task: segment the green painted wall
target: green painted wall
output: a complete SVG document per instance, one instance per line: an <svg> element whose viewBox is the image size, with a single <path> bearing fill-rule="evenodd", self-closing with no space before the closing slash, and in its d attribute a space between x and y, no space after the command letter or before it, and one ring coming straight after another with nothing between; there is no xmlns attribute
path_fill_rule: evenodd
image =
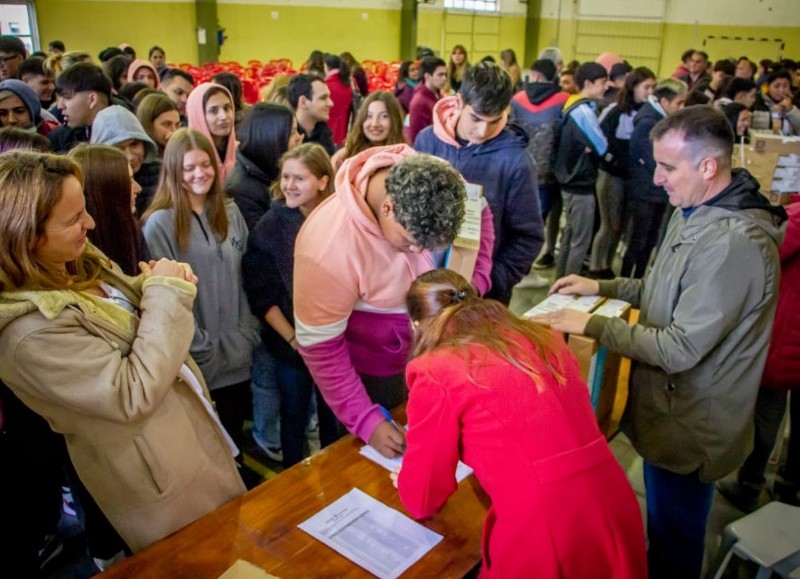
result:
<svg viewBox="0 0 800 579"><path fill-rule="evenodd" d="M250 59L290 58L297 68L302 64L313 49L336 53L348 50L358 59L394 60L400 58L400 32L401 10L384 10L225 4L219 4L217 8L219 20L229 38L221 49L221 60L245 62ZM277 19L273 19L272 12L277 12Z"/></svg>
<svg viewBox="0 0 800 579"><path fill-rule="evenodd" d="M785 43L783 56L796 59L800 58L800 27L726 26L699 24L683 24L667 23L663 25L662 42L655 40L662 25L637 22L609 24L605 21L591 22L581 21L580 29L596 31L606 29L613 25L618 29L629 27L632 35L646 37L638 40L602 41L598 39L582 43L597 52L612 51L629 58L633 65L645 64L652 67L651 63L636 59L638 55L649 55L653 50L661 59L656 71L659 76L669 76L679 63L681 53L688 48L705 49L713 60L746 55L754 59L777 58L780 44L773 39L782 39ZM556 43L561 49L567 62L575 57L576 36L578 32L577 22L573 20L542 19L538 21L537 51ZM733 37L755 38L759 41L733 40ZM731 40L710 39L710 37L728 36ZM770 42L761 42L761 38L769 38Z"/></svg>
<svg viewBox="0 0 800 579"><path fill-rule="evenodd" d="M222 3L217 5L218 19L229 37L221 50L220 60L245 62L251 59L289 58L299 67L313 48L334 52L349 50L359 59L395 60L401 58L401 10L331 8ZM57 38L64 41L69 49L83 49L94 55L107 46L128 42L144 55L152 44L163 45L171 62L197 62L196 12L194 3L75 0L37 0L37 14L42 44ZM422 7L418 13L417 44L428 45L447 56L453 44L461 42L474 48L469 58L474 61L486 54L497 56L501 49L514 48L524 67L531 64L524 57L557 42L568 61L573 58L578 26L576 20L526 19L526 14L493 16L446 13ZM660 56L659 74L663 76L672 73L684 48L703 46L703 39L711 36L780 38L786 42L785 56L800 58L800 27L726 26L699 24L664 24L662 42L647 39L656 35L658 25L646 23L614 24L618 27L630 27L631 33L645 38L635 41L628 40L581 42L593 50L618 52L638 65L635 56L643 51ZM715 58L745 54L754 58L777 57L778 43L708 40L706 50ZM579 29L592 31L609 27L609 22L582 22ZM537 47L526 46L526 32L528 38L535 39ZM527 23L539 28L525 31Z"/></svg>
<svg viewBox="0 0 800 579"><path fill-rule="evenodd" d="M36 8L41 42L45 49L49 41L57 39L64 41L68 50L85 50L95 57L102 49L125 42L135 47L138 55L147 58L147 50L157 43L165 49L169 61L175 63L189 62L196 63L198 58L195 29L195 3L177 3L105 2L74 0L36 0Z"/></svg>

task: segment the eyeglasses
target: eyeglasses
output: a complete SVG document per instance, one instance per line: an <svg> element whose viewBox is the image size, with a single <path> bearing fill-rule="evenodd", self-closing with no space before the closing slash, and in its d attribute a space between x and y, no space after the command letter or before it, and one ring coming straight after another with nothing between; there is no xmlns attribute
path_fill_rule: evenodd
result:
<svg viewBox="0 0 800 579"><path fill-rule="evenodd" d="M22 56L20 54L16 54L12 56L0 56L0 66L5 66L5 64L9 61L11 61L20 57Z"/></svg>

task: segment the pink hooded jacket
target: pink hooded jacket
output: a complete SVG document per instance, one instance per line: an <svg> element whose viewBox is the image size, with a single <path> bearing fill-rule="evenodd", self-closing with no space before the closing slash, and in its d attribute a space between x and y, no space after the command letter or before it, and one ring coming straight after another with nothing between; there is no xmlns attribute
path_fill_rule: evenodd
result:
<svg viewBox="0 0 800 579"><path fill-rule="evenodd" d="M212 83L202 83L193 89L187 101L186 107L188 122L188 127L197 130L206 136L214 144L214 139L206 121L204 105L205 95L212 89L222 92L227 95L233 105L233 100L228 90L223 86ZM216 159L219 168L221 181L224 182L227 176L235 165L237 144L234 127L232 119L231 126L231 131L229 135L224 160L220 156L219 151L214 147Z"/></svg>
<svg viewBox="0 0 800 579"><path fill-rule="evenodd" d="M138 70L142 68L147 68L151 70L154 76L155 82L154 89L159 89L160 85L159 74L153 65L148 61L136 59L132 62L128 69L127 78L128 82L135 82L135 75Z"/></svg>
<svg viewBox="0 0 800 579"><path fill-rule="evenodd" d="M406 293L415 277L435 267L433 254L427 250L418 254L399 251L386 240L365 199L369 178L378 171L392 166L415 153L407 144L369 149L347 160L336 175L336 193L321 204L307 219L298 235L295 247L294 294L295 326L300 352L316 383L339 420L356 436L367 442L379 423L385 419L379 407L370 400L359 375L388 376L403 373L412 341L411 327L405 304ZM481 249L482 260L490 259L491 243Z"/></svg>

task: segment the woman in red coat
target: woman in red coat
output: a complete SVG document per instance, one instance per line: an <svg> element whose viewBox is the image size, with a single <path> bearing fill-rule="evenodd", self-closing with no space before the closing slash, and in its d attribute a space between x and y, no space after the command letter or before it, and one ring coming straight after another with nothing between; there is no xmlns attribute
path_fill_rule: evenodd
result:
<svg viewBox="0 0 800 579"><path fill-rule="evenodd" d="M459 458L469 465L493 502L483 526L481 577L593 578L640 579L647 575L644 532L637 499L596 424L585 382L580 378L577 365L562 340L542 326L515 318L500 302L482 300L465 280L450 270L437 270L421 275L411 286L406 302L416 331L413 357L406 374L409 389L407 450L396 482L403 505L416 519L434 515L458 486L454 475Z"/></svg>
<svg viewBox="0 0 800 579"><path fill-rule="evenodd" d="M346 139L353 106L353 90L350 83L350 69L338 56L331 54L326 54L324 58L326 75L325 81L330 91L333 104L328 121L328 125L332 132L334 142L337 146L342 146Z"/></svg>
<svg viewBox="0 0 800 579"><path fill-rule="evenodd" d="M755 407L755 427L754 448L739 471L736 479L718 482L718 489L730 502L746 513L758 509L762 490L766 484L765 471L782 423L787 404L787 397L790 398L790 436L785 463L776 475L772 490L774 498L783 502L800 506L800 354L800 255L800 195L792 195L792 202L786 209L789 219L784 240L779 250L781 265L781 277L775 318L768 355L761 386Z"/></svg>

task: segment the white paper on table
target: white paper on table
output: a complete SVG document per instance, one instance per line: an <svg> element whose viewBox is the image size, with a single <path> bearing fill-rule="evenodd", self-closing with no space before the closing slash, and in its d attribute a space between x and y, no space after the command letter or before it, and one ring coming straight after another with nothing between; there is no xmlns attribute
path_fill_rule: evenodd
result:
<svg viewBox="0 0 800 579"><path fill-rule="evenodd" d="M388 458L379 453L378 451L369 445L365 445L360 448L359 453L363 456L382 466L392 472L399 470L402 466L402 455L394 458ZM459 461L455 473L456 481L459 483L473 473L473 469L461 461Z"/></svg>
<svg viewBox="0 0 800 579"><path fill-rule="evenodd" d="M398 577L442 540L443 536L430 530L361 491L354 488L307 520L298 525L299 528L376 576L391 579Z"/></svg>

